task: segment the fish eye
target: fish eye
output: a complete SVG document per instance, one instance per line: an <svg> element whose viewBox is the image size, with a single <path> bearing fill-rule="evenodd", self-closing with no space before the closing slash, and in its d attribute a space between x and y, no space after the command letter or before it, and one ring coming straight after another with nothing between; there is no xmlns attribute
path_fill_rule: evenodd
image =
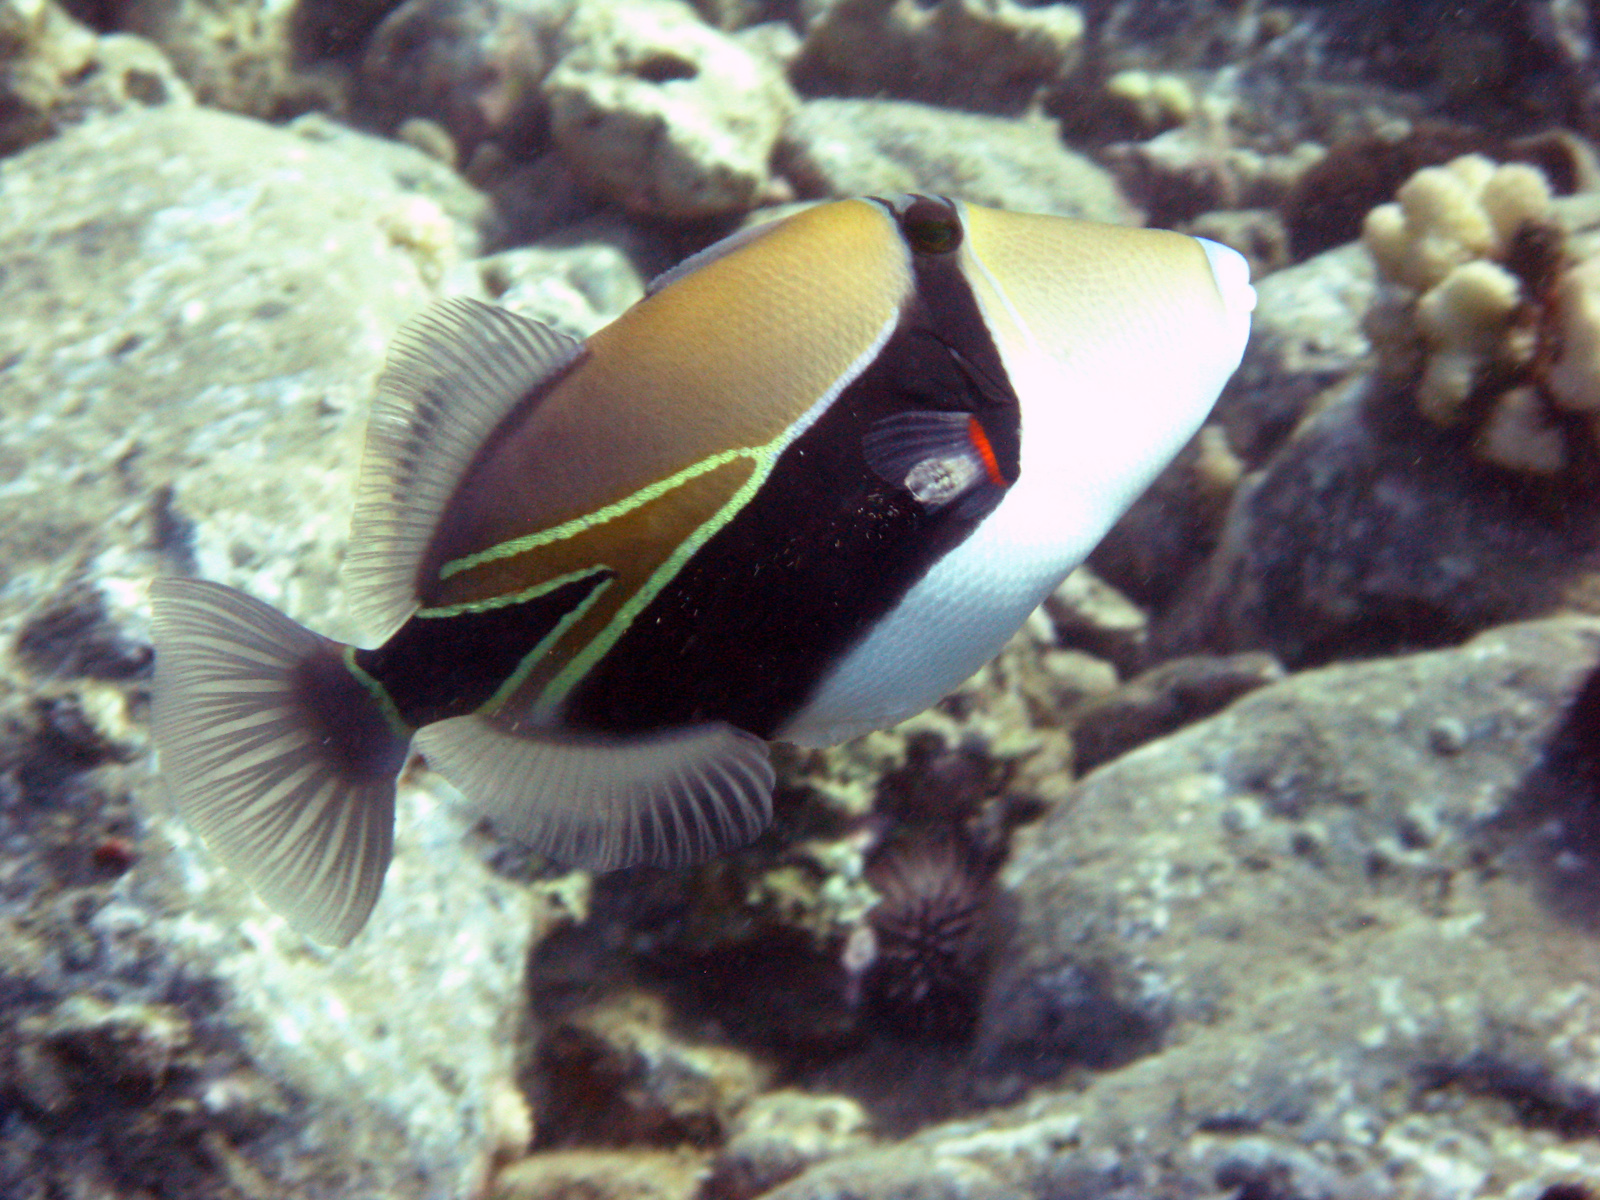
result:
<svg viewBox="0 0 1600 1200"><path fill-rule="evenodd" d="M918 197L899 215L903 235L914 251L925 254L946 254L958 248L962 240L961 226L948 204L934 201L924 197Z"/></svg>
<svg viewBox="0 0 1600 1200"><path fill-rule="evenodd" d="M906 237L915 251L928 254L943 254L954 250L960 245L961 233L959 225L951 220L907 221L904 226Z"/></svg>

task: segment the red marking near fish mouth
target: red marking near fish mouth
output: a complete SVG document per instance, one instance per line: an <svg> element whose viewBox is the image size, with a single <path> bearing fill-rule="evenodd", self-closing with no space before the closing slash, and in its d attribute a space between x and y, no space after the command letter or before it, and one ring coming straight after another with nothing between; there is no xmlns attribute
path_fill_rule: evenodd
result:
<svg viewBox="0 0 1600 1200"><path fill-rule="evenodd" d="M1001 470L991 444L981 424L976 417L969 417L967 430L971 443L977 451L989 480L997 486L1006 487L1008 483Z"/></svg>

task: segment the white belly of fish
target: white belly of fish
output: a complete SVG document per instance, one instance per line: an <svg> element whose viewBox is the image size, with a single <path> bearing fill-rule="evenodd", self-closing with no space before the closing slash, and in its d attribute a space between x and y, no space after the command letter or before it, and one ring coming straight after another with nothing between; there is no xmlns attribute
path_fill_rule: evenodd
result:
<svg viewBox="0 0 1600 1200"><path fill-rule="evenodd" d="M1024 523L1026 498L1013 492L967 539L937 562L889 613L825 675L813 696L774 739L810 747L828 746L901 721L937 703L992 658L1091 545L1061 545L1059 530L1047 554L1035 543L1024 552L1019 544L1034 541Z"/></svg>

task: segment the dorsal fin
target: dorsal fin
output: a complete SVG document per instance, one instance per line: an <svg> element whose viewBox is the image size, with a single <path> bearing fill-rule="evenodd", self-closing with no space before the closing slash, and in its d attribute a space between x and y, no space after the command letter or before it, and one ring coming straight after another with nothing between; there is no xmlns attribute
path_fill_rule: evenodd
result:
<svg viewBox="0 0 1600 1200"><path fill-rule="evenodd" d="M484 441L518 404L566 370L582 353L582 344L570 336L505 310L464 297L441 302L404 326L393 342L371 414L344 575L353 610L372 640L385 641L418 609L418 568L444 510Z"/></svg>

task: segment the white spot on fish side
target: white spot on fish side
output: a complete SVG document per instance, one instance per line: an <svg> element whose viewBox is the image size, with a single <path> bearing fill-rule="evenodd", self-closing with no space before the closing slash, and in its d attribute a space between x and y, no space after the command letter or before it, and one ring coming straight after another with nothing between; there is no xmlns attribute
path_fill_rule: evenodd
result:
<svg viewBox="0 0 1600 1200"><path fill-rule="evenodd" d="M931 508L939 507L960 495L979 480L980 465L970 457L927 458L916 464L906 476L904 485L919 502Z"/></svg>

